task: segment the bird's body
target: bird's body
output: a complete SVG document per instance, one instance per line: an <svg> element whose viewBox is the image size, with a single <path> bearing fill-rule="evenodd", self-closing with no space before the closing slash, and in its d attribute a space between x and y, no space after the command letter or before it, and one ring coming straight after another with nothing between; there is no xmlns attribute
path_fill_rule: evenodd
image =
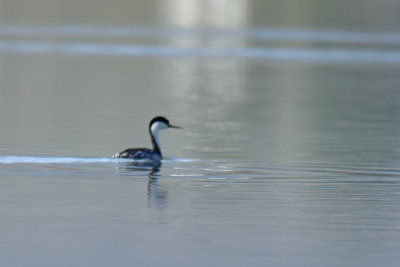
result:
<svg viewBox="0 0 400 267"><path fill-rule="evenodd" d="M182 128L180 127L169 124L169 121L164 117L159 116L152 119L149 125L149 131L153 147L153 149L145 148L129 148L121 152L117 153L112 156L114 158L127 158L136 160L153 161L161 161L162 157L159 138L159 131L164 129L173 128Z"/></svg>
<svg viewBox="0 0 400 267"><path fill-rule="evenodd" d="M129 148L121 152L117 153L113 155L113 158L125 158L137 160L142 160L159 161L162 159L162 155L158 154L160 153L155 153L154 150L147 148Z"/></svg>

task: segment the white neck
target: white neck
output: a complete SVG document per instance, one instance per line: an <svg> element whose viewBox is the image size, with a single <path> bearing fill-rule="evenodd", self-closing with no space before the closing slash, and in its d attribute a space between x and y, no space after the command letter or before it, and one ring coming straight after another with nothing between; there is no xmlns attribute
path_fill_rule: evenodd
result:
<svg viewBox="0 0 400 267"><path fill-rule="evenodd" d="M159 137L159 131L165 129L169 128L168 127L167 125L161 122L155 122L151 127L151 132L154 138L154 140L160 151L161 154L161 147Z"/></svg>
<svg viewBox="0 0 400 267"><path fill-rule="evenodd" d="M151 130L153 134L154 140L160 151L161 154L161 147L159 137L159 129L153 126L151 129Z"/></svg>

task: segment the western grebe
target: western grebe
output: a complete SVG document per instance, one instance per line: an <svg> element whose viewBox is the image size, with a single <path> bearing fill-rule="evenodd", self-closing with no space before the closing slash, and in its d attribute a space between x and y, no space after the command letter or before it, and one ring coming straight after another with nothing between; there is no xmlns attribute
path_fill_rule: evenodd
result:
<svg viewBox="0 0 400 267"><path fill-rule="evenodd" d="M138 160L159 161L162 159L162 155L160 145L159 136L159 131L170 128L176 128L181 129L182 127L171 125L166 118L161 116L157 116L150 121L149 126L149 131L153 148L154 149L144 148L129 148L121 152L117 153L112 156L114 158L128 158Z"/></svg>

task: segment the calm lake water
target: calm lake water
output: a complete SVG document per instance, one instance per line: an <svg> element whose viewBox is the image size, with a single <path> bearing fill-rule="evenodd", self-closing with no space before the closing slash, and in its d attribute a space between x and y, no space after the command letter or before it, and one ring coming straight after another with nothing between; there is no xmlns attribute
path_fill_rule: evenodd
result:
<svg viewBox="0 0 400 267"><path fill-rule="evenodd" d="M323 13L334 7L316 3L314 16L297 7L269 6L260 2L252 6L245 1L233 1L228 12L225 3L196 6L196 2L171 0L156 4L138 4L140 9L131 9L132 3L117 1L121 6L102 3L107 12L96 5L95 9L73 2L63 5L56 1L41 1L47 12L27 2L20 5L5 0L0 13L0 250L1 266L326 266L400 266L400 34L392 31L400 26L391 11L398 10L398 5L384 0L385 20L373 23L367 18L377 11L367 3L363 14L351 13L351 18L339 12L338 18ZM155 115L163 115L185 129L162 131L161 142L165 159L159 167L142 166L126 160L110 159L112 154L131 146L149 146L148 123ZM285 21L276 14L288 14Z"/></svg>

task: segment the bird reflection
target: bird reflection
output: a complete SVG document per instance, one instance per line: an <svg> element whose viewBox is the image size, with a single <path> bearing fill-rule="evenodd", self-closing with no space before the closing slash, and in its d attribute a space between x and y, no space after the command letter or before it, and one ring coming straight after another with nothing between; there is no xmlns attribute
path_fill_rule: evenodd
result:
<svg viewBox="0 0 400 267"><path fill-rule="evenodd" d="M148 204L149 207L163 208L167 205L168 199L168 191L166 186L160 186L158 182L158 177L149 177L148 184L147 194Z"/></svg>
<svg viewBox="0 0 400 267"><path fill-rule="evenodd" d="M129 174L134 173L136 174L142 172L148 172L148 174L149 178L156 177L160 174L159 173L161 166L161 162L146 162L132 161L128 161L130 162L125 162L118 164L118 168L121 172L121 170L125 173Z"/></svg>
<svg viewBox="0 0 400 267"><path fill-rule="evenodd" d="M168 191L166 186L160 186L158 182L159 175L161 167L161 162L153 163L155 162L139 162L132 161L128 162L124 162L118 165L118 170L123 172L125 174L132 174L136 175L147 171L148 180L147 191L147 202L149 207L162 208L166 206L167 202L168 195Z"/></svg>

